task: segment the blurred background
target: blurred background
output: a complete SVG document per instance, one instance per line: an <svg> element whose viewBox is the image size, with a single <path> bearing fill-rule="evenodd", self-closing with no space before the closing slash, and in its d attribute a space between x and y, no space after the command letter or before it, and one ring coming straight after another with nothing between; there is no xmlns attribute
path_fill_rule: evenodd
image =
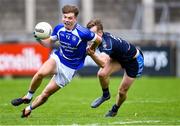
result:
<svg viewBox="0 0 180 126"><path fill-rule="evenodd" d="M142 49L145 59L145 64L144 75L151 76L173 76L180 77L180 0L0 0L0 76L32 76L48 57L51 50L44 48L37 43L33 37L33 30L36 23L43 21L50 23L53 27L61 21L61 9L64 4L73 4L78 6L80 10L79 23L85 26L88 21L95 18L101 19L103 23L105 31L107 31L126 40ZM88 76L95 75L98 69L95 63L87 56L85 63L85 67L79 71L79 76ZM114 75L122 74L121 72Z"/></svg>

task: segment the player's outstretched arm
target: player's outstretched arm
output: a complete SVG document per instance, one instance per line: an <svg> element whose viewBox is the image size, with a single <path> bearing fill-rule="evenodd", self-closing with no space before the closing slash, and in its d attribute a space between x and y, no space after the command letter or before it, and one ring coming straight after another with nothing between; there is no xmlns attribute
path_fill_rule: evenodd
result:
<svg viewBox="0 0 180 126"><path fill-rule="evenodd" d="M37 41L43 46L49 48L53 48L54 46L53 36L48 37L50 38L42 39L38 38L35 34L34 36L36 40Z"/></svg>
<svg viewBox="0 0 180 126"><path fill-rule="evenodd" d="M37 41L43 46L48 48L52 48L53 44L53 42L51 38L50 36L49 38L45 39L41 39ZM37 40L37 39L36 38L36 40Z"/></svg>
<svg viewBox="0 0 180 126"><path fill-rule="evenodd" d="M95 62L98 66L104 68L105 64L105 60L102 58L101 57L101 56L96 54L95 51L90 48L91 47L90 45L87 49L87 53Z"/></svg>

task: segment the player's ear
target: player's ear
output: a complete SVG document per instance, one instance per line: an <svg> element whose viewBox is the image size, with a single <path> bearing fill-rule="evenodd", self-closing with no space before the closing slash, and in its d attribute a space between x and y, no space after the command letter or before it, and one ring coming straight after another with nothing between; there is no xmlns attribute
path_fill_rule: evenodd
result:
<svg viewBox="0 0 180 126"><path fill-rule="evenodd" d="M74 18L77 22L78 18L77 15L76 17L75 15Z"/></svg>

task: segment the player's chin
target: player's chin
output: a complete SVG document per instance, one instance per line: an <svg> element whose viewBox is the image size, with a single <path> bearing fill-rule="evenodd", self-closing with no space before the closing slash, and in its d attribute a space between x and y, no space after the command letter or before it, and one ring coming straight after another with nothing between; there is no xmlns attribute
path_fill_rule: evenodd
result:
<svg viewBox="0 0 180 126"><path fill-rule="evenodd" d="M69 25L64 25L65 28L69 30L71 29L71 26Z"/></svg>

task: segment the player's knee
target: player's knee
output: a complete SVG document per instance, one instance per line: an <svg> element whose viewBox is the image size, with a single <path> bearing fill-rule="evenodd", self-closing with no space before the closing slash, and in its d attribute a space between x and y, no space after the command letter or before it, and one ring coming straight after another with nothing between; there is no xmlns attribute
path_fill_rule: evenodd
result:
<svg viewBox="0 0 180 126"><path fill-rule="evenodd" d="M45 77L45 75L43 73L37 72L36 75L38 79L41 79Z"/></svg>
<svg viewBox="0 0 180 126"><path fill-rule="evenodd" d="M107 74L105 72L101 71L100 70L97 74L98 77L102 79L107 77Z"/></svg>

